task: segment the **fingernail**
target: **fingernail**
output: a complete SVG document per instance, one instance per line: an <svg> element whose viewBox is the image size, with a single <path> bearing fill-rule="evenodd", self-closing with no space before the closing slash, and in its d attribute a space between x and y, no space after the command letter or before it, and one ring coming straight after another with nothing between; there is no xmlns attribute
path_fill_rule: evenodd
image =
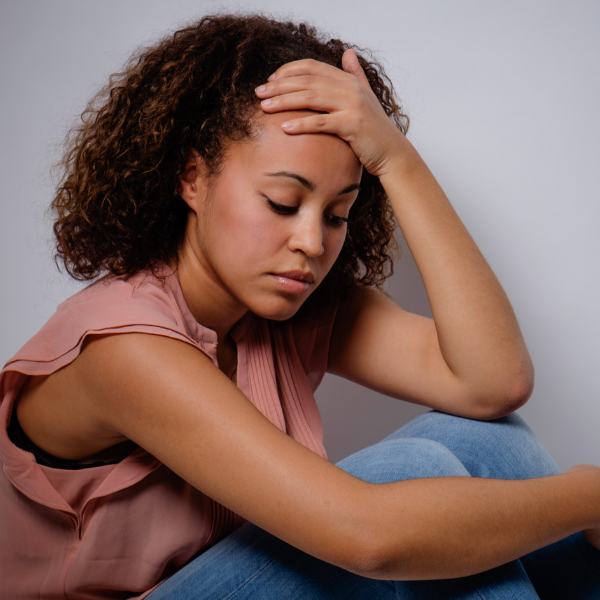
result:
<svg viewBox="0 0 600 600"><path fill-rule="evenodd" d="M272 74L268 77L268 81L270 81L274 79L275 79L276 75L274 72L273 74Z"/></svg>
<svg viewBox="0 0 600 600"><path fill-rule="evenodd" d="M261 85L255 89L255 92L259 94L265 92L266 90L266 85Z"/></svg>
<svg viewBox="0 0 600 600"><path fill-rule="evenodd" d="M266 99L261 102L261 106L266 107L270 106L272 103L273 102L272 99Z"/></svg>
<svg viewBox="0 0 600 600"><path fill-rule="evenodd" d="M284 122L281 126L283 130L288 130L292 128L292 122Z"/></svg>

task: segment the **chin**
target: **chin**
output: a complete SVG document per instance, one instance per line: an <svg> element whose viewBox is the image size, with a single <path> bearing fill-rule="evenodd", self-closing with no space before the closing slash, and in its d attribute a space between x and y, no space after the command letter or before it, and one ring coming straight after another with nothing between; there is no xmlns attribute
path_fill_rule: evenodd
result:
<svg viewBox="0 0 600 600"><path fill-rule="evenodd" d="M284 321L293 317L299 310L306 300L307 298L290 300L284 298L280 298L276 301L272 301L267 303L256 303L256 305L248 307L251 312L263 318L275 321Z"/></svg>

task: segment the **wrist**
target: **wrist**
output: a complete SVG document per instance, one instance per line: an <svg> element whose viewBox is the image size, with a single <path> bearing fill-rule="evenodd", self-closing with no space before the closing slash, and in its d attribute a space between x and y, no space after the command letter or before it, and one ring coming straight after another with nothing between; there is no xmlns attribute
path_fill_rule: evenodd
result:
<svg viewBox="0 0 600 600"><path fill-rule="evenodd" d="M390 127L387 132L380 132L379 143L379 157L374 165L368 169L371 174L381 179L394 174L397 170L408 166L411 161L418 157L418 154L409 140L390 122Z"/></svg>
<svg viewBox="0 0 600 600"><path fill-rule="evenodd" d="M577 465L569 470L567 475L572 478L572 489L575 494L581 489L581 493L578 497L582 510L584 521L582 529L600 528L600 468L592 465Z"/></svg>
<svg viewBox="0 0 600 600"><path fill-rule="evenodd" d="M427 172L430 176L431 174L427 166L413 145L400 133L400 139L394 141L386 153L385 160L374 174L378 177L385 189L386 184L391 185L396 185L398 181L409 181L420 173Z"/></svg>

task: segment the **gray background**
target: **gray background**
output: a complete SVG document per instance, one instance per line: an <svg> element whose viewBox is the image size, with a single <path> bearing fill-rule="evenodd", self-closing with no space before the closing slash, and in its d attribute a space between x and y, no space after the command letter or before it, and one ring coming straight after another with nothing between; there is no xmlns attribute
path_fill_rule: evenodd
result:
<svg viewBox="0 0 600 600"><path fill-rule="evenodd" d="M0 248L3 270L0 292L0 363L4 362L46 321L60 301L79 287L56 270L50 257L49 223L44 213L53 193L49 172L68 124L79 114L88 98L138 45L148 43L186 21L219 10L265 10L282 17L307 19L335 36L375 50L381 56L412 119L410 137L439 180L511 297L536 366L536 391L521 413L564 468L581 461L600 464L599 350L600 316L598 311L600 240L596 232L600 219L600 115L600 3L586 0L454 0L338 1L224 2L143 0L64 1L1 0L0 9ZM374 441L421 412L421 408L386 398L332 376L327 376L317 394L326 429L326 445L333 460ZM428 315L427 299L414 264L406 248L389 288L396 300L409 310Z"/></svg>

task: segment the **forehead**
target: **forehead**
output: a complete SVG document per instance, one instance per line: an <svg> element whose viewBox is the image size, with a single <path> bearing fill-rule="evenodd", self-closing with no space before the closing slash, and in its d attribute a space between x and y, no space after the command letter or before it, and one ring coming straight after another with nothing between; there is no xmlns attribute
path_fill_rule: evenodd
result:
<svg viewBox="0 0 600 600"><path fill-rule="evenodd" d="M288 111L274 114L261 114L254 120L255 132L252 137L241 142L234 142L228 150L224 166L251 171L255 174L284 171L296 173L318 183L322 186L345 187L350 184L359 182L362 170L361 164L349 145L335 134L318 133L291 135L285 133L281 128L281 124L287 121L317 114L311 111Z"/></svg>

